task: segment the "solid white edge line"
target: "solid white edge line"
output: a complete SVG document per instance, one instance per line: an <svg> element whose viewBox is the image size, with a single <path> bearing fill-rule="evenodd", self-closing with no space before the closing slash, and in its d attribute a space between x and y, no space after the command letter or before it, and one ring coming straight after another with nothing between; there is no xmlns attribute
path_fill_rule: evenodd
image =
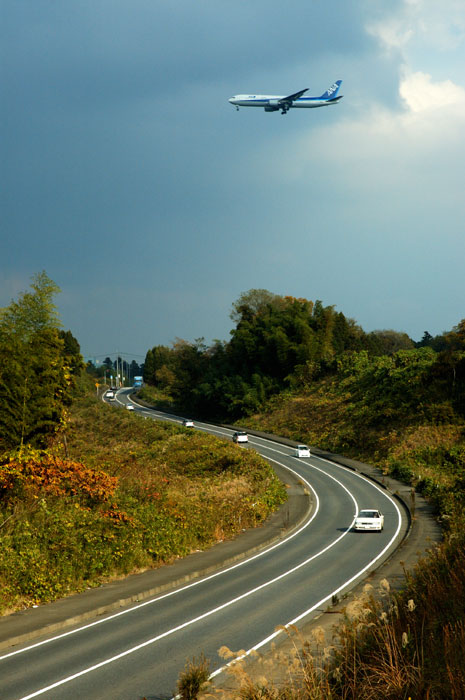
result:
<svg viewBox="0 0 465 700"><path fill-rule="evenodd" d="M148 600L130 607L64 633L54 636L20 649L8 653L0 657L0 661L31 650L66 637L102 624L142 608L156 603L222 575L247 564L261 557L286 543L298 535L310 525L316 516L319 510L319 499L317 493L307 480L290 467L270 458L273 461L292 472L300 479L303 480L308 487L313 492L316 502L316 507L314 512L308 520L302 526L285 538L253 555L237 563L189 583L176 589L152 598Z"/></svg>
<svg viewBox="0 0 465 700"><path fill-rule="evenodd" d="M290 467L270 457L270 460L291 472L305 483L313 493L316 501L316 508L310 519L300 528L284 539L250 557L219 571L196 580L184 586L152 598L143 602L74 629L0 656L0 661L26 652L97 626L145 607L156 603L229 572L261 557L286 543L295 537L308 527L316 516L319 510L319 498L311 484L300 474ZM346 491L355 503L357 513L357 504L349 490L335 478L313 465L309 466L335 481ZM325 552L331 546L339 541L340 536L330 545L315 556ZM268 446L269 450L283 454ZM303 562L309 563L310 559ZM289 570L290 574L294 569Z"/></svg>
<svg viewBox="0 0 465 700"><path fill-rule="evenodd" d="M398 525L394 535L383 550L361 570L350 579L344 583L325 597L295 618L283 625L284 629L296 624L320 607L346 588L356 580L384 555L398 535L400 531L402 520L400 511L394 500L381 488L362 475L356 472L352 472L357 476L370 484L390 501L394 506L398 515ZM242 655L232 660L212 673L209 678L211 679L217 676L223 672L229 667L249 656L253 652L268 644L285 630L279 629L242 654ZM344 466L318 456L317 458L341 469L347 469ZM170 700L178 700L179 696L175 696Z"/></svg>
<svg viewBox="0 0 465 700"><path fill-rule="evenodd" d="M247 592L197 617L125 651L35 692L24 697L19 700L29 700L84 675L133 653L153 643L226 608L291 574L327 551L348 534L352 526L353 520L351 526L329 545L291 569ZM219 572L155 599L146 602L96 622L56 637L6 655L0 658L1 660L64 637L127 613L155 602L217 576L247 563L281 545L291 539L308 526L316 515L319 509L319 499L314 489L304 477L282 463L272 459L276 463L292 472L305 482L313 492L317 500L317 510L305 525L286 539L248 559ZM382 489L358 473L353 472L358 476L369 483L377 490L388 498L397 510L399 520L396 532L386 546L374 559L347 581L330 594L295 618L284 625L284 627L295 624L315 610L358 578L378 560L388 549L399 533L401 525L401 517L399 509L391 497L386 494ZM216 670L210 677L215 677L233 663L247 656L253 651L259 649L281 634L282 629L276 631L245 652L242 656ZM355 503L356 516L359 507L354 497L350 492L339 480L313 465L308 465L338 483L349 495ZM316 457L332 465L344 469L344 467L326 459ZM271 448L267 448L273 451L279 452Z"/></svg>
<svg viewBox="0 0 465 700"><path fill-rule="evenodd" d="M29 700L53 689L72 681L81 676L91 672L131 654L193 624L214 614L250 596L295 572L333 547L338 542L350 532L351 526L331 543L318 552L291 569L284 572L278 576L272 579L209 611L161 634L129 649L92 666L82 670L50 685L21 698L18 700ZM305 481L314 494L317 500L318 506L312 518L298 531L289 537L286 541L290 539L305 528L312 521L319 509L319 500L316 492L306 479L300 475L297 475ZM346 487L334 477L330 475L325 475L337 483L346 491L357 507L356 500ZM250 561L282 544L282 542L274 546L263 552L251 557ZM275 460L271 460L284 467L294 471L290 468L280 463ZM230 571L245 562L240 562L239 564L229 568ZM263 641L255 648L259 648L267 641ZM145 603L136 607L144 607ZM40 644L27 648L30 649ZM214 575L207 578L212 578L216 575ZM185 586L184 589L192 586Z"/></svg>

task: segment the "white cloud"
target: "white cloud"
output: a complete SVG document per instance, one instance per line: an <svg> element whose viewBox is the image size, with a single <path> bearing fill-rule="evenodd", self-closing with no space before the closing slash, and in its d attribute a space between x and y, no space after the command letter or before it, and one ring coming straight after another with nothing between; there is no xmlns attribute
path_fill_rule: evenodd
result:
<svg viewBox="0 0 465 700"><path fill-rule="evenodd" d="M453 51L465 44L465 15L463 5L463 0L443 0L439 3L435 0L404 0L403 4L390 15L388 14L378 21L370 23L367 27L368 32L379 39L383 46L389 50L396 49L405 50L412 45L420 43L428 46L432 49L448 52Z"/></svg>
<svg viewBox="0 0 465 700"><path fill-rule="evenodd" d="M433 109L443 109L450 106L456 105L462 107L465 114L465 89L456 85L450 80L439 82L433 82L431 75L418 71L405 76L401 81L399 88L399 92L408 109L415 113L427 111Z"/></svg>

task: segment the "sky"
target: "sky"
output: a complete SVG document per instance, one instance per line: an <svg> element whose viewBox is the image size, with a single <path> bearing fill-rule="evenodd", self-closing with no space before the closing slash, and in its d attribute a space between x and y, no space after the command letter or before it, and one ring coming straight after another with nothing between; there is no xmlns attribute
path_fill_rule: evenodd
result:
<svg viewBox="0 0 465 700"><path fill-rule="evenodd" d="M33 275L43 270L62 289L56 300L62 323L79 341L84 356L99 359L119 353L141 360L149 348L183 339L227 340L233 324L229 315L240 294L253 288L322 302L354 319L364 330L393 329L420 340L425 330L434 335L447 331L465 317L465 71L465 11L462 0L290 0L119 0L0 0L1 181L0 307L28 290ZM286 115L230 106L227 98L242 93L286 95L308 87L310 95L321 95L337 79L343 79L339 104L314 110L291 110Z"/></svg>

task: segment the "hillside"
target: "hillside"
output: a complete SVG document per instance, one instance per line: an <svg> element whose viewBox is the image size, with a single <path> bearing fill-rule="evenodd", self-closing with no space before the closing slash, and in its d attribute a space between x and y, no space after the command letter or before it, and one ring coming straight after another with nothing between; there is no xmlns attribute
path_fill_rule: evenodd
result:
<svg viewBox="0 0 465 700"><path fill-rule="evenodd" d="M244 425L278 434L373 464L411 485L434 502L445 526L456 528L463 523L465 499L465 421L453 393L444 391L442 379L437 378L438 357L431 349L398 351L393 356L371 359L362 354L341 365L338 373L313 382L300 392L285 392L271 399L263 412L244 419Z"/></svg>
<svg viewBox="0 0 465 700"><path fill-rule="evenodd" d="M166 423L147 421L126 411L110 407L86 394L74 401L69 410L66 432L60 431L46 449L24 448L3 453L0 460L0 609L2 613L48 601L129 573L161 565L194 550L207 548L217 541L234 536L244 528L256 526L285 499L285 490L266 462L253 452L242 450L229 442Z"/></svg>
<svg viewBox="0 0 465 700"><path fill-rule="evenodd" d="M312 382L302 391L288 391L272 398L264 411L240 421L249 427L281 435L376 465L409 484L433 503L445 534L444 543L420 562L414 571L406 572L405 590L399 596L390 593L388 581L380 603L371 596L369 584L363 597L351 609L338 631L336 650L320 649L315 658L309 650L309 641L299 640L294 659L288 659L290 683L280 690L265 682L267 695L260 695L257 687L249 685L248 698L264 697L300 700L375 700L381 696L389 700L463 700L465 685L465 491L465 423L455 389L448 392L436 383L431 371L438 359L436 355L413 350L370 361L365 357L351 358L365 366L363 371L347 373L341 365L339 374Z"/></svg>

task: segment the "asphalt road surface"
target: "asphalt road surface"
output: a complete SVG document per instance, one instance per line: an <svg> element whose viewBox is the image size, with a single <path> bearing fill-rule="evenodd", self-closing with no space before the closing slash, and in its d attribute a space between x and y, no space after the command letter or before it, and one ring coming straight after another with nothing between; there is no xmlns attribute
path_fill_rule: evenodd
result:
<svg viewBox="0 0 465 700"><path fill-rule="evenodd" d="M249 436L249 445L239 449L255 449L267 459L297 474L311 495L312 508L301 526L279 542L229 567L143 602L85 624L69 628L54 637L43 637L0 655L0 699L5 700L27 700L38 696L52 700L141 700L166 700L173 697L178 677L186 662L203 652L211 663L211 671L219 672L226 662L217 654L221 646L248 652L257 647L264 652L278 633L277 626L308 620L331 602L332 597L350 589L394 550L404 535L407 525L395 500L374 482L327 460L316 457L298 459L292 456L292 448L271 440ZM377 508L385 514L385 529L380 533L356 533L351 528L356 513L363 508ZM195 422L197 428L231 439L231 430ZM142 416L181 422L180 418L137 407ZM121 390L116 398L119 403L128 403L127 392Z"/></svg>

